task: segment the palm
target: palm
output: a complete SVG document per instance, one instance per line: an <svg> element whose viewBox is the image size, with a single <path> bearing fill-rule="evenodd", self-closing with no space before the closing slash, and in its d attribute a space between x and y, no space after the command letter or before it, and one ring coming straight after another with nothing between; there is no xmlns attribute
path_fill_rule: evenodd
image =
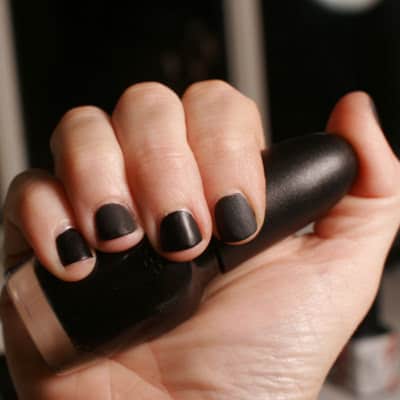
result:
<svg viewBox="0 0 400 400"><path fill-rule="evenodd" d="M145 399L235 399L253 399L273 392L275 396L298 392L298 398L314 398L338 351L354 328L354 313L361 318L369 299L362 290L354 291L349 286L358 270L375 264L380 245L375 245L386 223L381 220L381 229L367 221L368 215L353 216L351 220L339 216L350 207L360 208L358 203L366 200L349 197L317 227L317 233L326 235L346 228L346 237L322 238L316 235L290 238L247 262L234 271L217 279L209 285L202 303L195 316L171 332L154 341L125 351L88 369L62 377L50 376L45 371L34 385L40 399ZM381 212L387 204L379 199L370 203L370 212ZM364 279L366 284L373 285L379 278L379 272ZM333 344L327 338L328 334L336 338ZM359 224L363 224L363 232L357 232ZM372 231L366 236L366 227Z"/></svg>

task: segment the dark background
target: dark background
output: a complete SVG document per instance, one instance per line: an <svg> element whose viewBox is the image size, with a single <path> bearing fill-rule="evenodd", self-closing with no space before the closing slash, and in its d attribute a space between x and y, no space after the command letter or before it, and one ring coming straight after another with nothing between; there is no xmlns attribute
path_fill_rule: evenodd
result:
<svg viewBox="0 0 400 400"><path fill-rule="evenodd" d="M63 0L26 2L11 1L15 31L24 114L31 166L52 169L52 164L48 144L50 135L60 117L71 107L87 104L97 105L110 112L123 90L134 83L146 80L162 81L181 94L190 82L213 78L227 79L226 53L221 0L212 0L193 2L120 2ZM381 120L389 140L400 155L400 72L400 1L386 0L369 12L353 15L333 13L309 0L264 0L263 5L267 48L269 97L273 141L324 129L331 108L340 96L352 90L367 90L376 101ZM0 361L0 391L7 400L14 398L5 370L4 361Z"/></svg>
<svg viewBox="0 0 400 400"><path fill-rule="evenodd" d="M396 0L385 0L368 12L353 14L334 13L310 0L295 1L291 0L264 1L264 15L266 28L270 98L273 132L276 137L284 137L321 129L325 125L330 110L339 97L351 90L364 90L370 93L376 102L382 123L390 140L400 155L400 115L398 111L400 104L400 2Z"/></svg>
<svg viewBox="0 0 400 400"><path fill-rule="evenodd" d="M165 83L181 93L190 82L212 78L228 79L225 54L225 44L221 0L194 2L108 2L103 0L79 2L75 0L43 0L38 2L12 1L25 118L32 166L51 168L48 139L57 122L65 111L72 107L85 104L94 104L110 112L122 91L131 84L145 80L157 80ZM350 90L367 90L376 100L383 125L392 144L400 153L400 117L398 111L400 104L400 1L386 0L369 12L354 15L334 13L310 0L267 0L262 2L266 31L269 94L273 139L277 141L283 138L323 129L330 111L337 99Z"/></svg>
<svg viewBox="0 0 400 400"><path fill-rule="evenodd" d="M48 138L62 114L74 106L92 104L100 107L110 112L125 88L140 81L154 80L166 83L180 94L189 83L211 77L226 79L221 2L213 0L197 2L183 2L171 0L167 2L112 2L101 0L78 1L74 0L47 0L36 2L12 1L20 73L31 164L36 167L51 168L51 162L48 147Z"/></svg>

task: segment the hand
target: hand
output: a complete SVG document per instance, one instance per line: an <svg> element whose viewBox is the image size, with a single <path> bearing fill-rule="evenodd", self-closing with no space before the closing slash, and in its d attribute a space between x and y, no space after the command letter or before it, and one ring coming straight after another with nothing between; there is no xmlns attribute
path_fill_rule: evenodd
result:
<svg viewBox="0 0 400 400"><path fill-rule="evenodd" d="M177 328L154 341L133 347L87 369L65 376L56 376L45 365L3 292L2 311L7 358L20 399L97 399L231 399L313 399L317 397L326 375L340 351L366 313L376 293L386 255L400 222L400 164L390 149L375 118L369 97L362 93L353 93L340 100L332 114L326 130L343 136L354 146L360 161L359 177L352 190L326 217L316 223L314 234L287 239L212 282L197 313ZM5 245L8 267L32 249L43 264L60 279L77 280L88 274L95 264L88 248L112 252L126 249L136 244L145 232L156 249L167 258L182 261L192 259L205 249L212 233L227 241L239 244L252 239L262 224L265 206L265 184L260 156L264 142L259 116L254 103L223 82L211 81L192 85L181 99L160 84L148 83L133 86L122 95L111 117L93 107L78 108L67 113L56 129L51 141L56 167L56 178L41 171L30 171L16 178L10 188L5 207ZM243 196L232 199L247 199L247 223L237 219L234 226L225 225L214 216L215 204L238 192ZM74 258L63 257L66 250L54 240L70 227L74 227L83 235L76 238L88 246ZM190 220L190 233L178 222L171 227L180 231L182 240L173 243L165 232L165 218L182 209L190 214L174 214ZM101 216L96 212L105 204L120 204L125 208L110 208ZM248 228L233 232L235 225Z"/></svg>

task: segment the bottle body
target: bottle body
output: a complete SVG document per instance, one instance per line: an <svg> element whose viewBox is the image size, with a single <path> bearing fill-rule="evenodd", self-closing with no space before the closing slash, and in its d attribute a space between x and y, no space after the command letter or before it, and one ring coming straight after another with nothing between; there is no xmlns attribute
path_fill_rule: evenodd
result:
<svg viewBox="0 0 400 400"><path fill-rule="evenodd" d="M99 357L115 352L126 346L152 339L173 328L193 314L201 300L203 291L208 282L220 272L226 272L322 216L348 192L355 178L357 170L357 160L349 144L339 137L325 134L314 134L275 145L263 154L264 167L266 172L267 202L266 219L257 237L247 244L237 246L227 245L214 238L205 252L193 261L184 263L175 263L158 256L145 238L140 244L125 252L109 254L96 252L96 267L89 276L78 282L64 282L51 275L37 260L33 259L10 272L7 283L8 292L27 329L46 362L57 372L85 365Z"/></svg>
<svg viewBox="0 0 400 400"><path fill-rule="evenodd" d="M69 370L86 363L95 358L101 357L122 349L127 345L137 344L158 336L171 329L190 316L197 307L202 295L204 287L219 271L217 260L211 247L198 259L184 263L173 263L159 256L152 248L146 238L141 243L127 251L115 254L96 253L96 264L90 275L81 281L73 282L64 282L53 276L34 258L19 267L8 279L7 288L30 334L39 348L47 363L55 370ZM29 305L25 302L29 299Z"/></svg>

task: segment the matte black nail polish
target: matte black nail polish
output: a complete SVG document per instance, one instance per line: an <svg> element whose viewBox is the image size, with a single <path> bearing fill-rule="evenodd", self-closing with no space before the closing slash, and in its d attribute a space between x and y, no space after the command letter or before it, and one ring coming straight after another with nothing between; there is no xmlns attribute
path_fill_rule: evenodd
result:
<svg viewBox="0 0 400 400"><path fill-rule="evenodd" d="M193 247L199 243L202 239L202 237L198 226L192 215L188 211L180 210L169 214L162 219L160 226L160 243L162 250L168 252L185 250Z"/></svg>
<svg viewBox="0 0 400 400"><path fill-rule="evenodd" d="M84 260L93 256L85 240L81 234L74 228L70 228L61 234L56 238L56 245L59 257L63 265L66 266L73 263Z"/></svg>
<svg viewBox="0 0 400 400"><path fill-rule="evenodd" d="M215 219L218 232L222 241L230 243L242 241L242 240L246 239L256 232L257 228L257 224L254 212L247 200L241 193L236 193L222 198L216 203L215 210Z"/></svg>
<svg viewBox="0 0 400 400"><path fill-rule="evenodd" d="M129 210L125 207L119 204L111 203L102 206L98 209L95 215L95 222L98 238L101 240L111 240L128 234L134 232L137 228L136 222Z"/></svg>
<svg viewBox="0 0 400 400"><path fill-rule="evenodd" d="M156 337L175 327L193 314L201 301L204 288L215 276L240 266L243 261L263 251L273 244L321 217L348 192L357 174L357 159L349 144L337 135L314 134L273 145L269 150L263 153L263 161L267 176L267 210L265 222L254 239L243 245L229 245L214 238L203 254L191 262L178 263L165 260L153 250L146 238L138 245L125 252L113 254L97 253L95 269L88 277L78 282L64 282L51 275L35 258L11 271L7 278L7 290L26 328L46 362L56 371L65 371L72 368L81 368L97 358Z"/></svg>

